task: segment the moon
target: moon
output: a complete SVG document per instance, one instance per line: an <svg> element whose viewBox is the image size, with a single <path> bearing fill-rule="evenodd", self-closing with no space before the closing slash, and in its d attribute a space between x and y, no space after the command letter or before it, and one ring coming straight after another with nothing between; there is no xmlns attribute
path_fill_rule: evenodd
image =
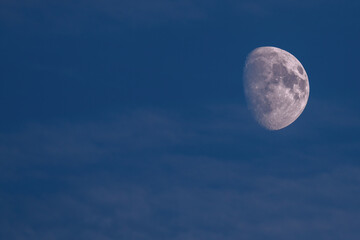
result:
<svg viewBox="0 0 360 240"><path fill-rule="evenodd" d="M287 51L274 47L260 47L252 51L247 57L245 64L243 80L246 100L248 107L256 121L263 127L269 130L278 130L286 127L295 121L302 113L307 103L310 89L307 73L299 60Z"/></svg>

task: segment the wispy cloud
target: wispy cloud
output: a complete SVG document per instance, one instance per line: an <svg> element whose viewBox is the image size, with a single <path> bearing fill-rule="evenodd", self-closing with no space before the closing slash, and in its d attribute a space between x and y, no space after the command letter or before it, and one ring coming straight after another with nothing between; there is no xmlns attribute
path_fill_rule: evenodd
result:
<svg viewBox="0 0 360 240"><path fill-rule="evenodd" d="M124 23L132 25L150 25L168 22L184 22L202 20L206 19L211 10L214 6L215 1L208 1L198 0L192 1L188 0L182 1L157 0L149 1L142 0L128 1L129 0L119 1L108 0L102 1L93 0L87 1L49 1L37 0L27 1L18 0L14 1L2 1L0 4L0 20L4 23L13 27L24 26L29 26L37 27L39 31L44 31L74 33L88 31L94 28L99 29L111 27L114 24L119 24Z"/></svg>
<svg viewBox="0 0 360 240"><path fill-rule="evenodd" d="M222 148L227 147L234 152L239 147L245 152L247 147L237 146L237 141L247 146L258 147L270 150L280 144L289 146L295 141L304 147L320 146L320 144L340 144L336 141L339 136L346 137L341 143L351 146L358 143L356 135L360 129L360 117L358 113L337 104L323 103L317 100L312 99L305 111L292 125L282 131L269 132L262 129L252 120L245 106L235 104L207 106L199 109L196 116L190 116L184 112L173 112L166 110L139 109L111 115L100 120L90 120L86 122L59 120L50 124L30 123L25 127L17 131L0 135L1 149L1 154L10 158L25 158L33 155L46 154L58 159L75 158L80 155L97 156L108 153L143 153L147 151L160 151L168 153L179 147L184 148L215 146ZM325 133L328 137L325 143L321 142Z"/></svg>
<svg viewBox="0 0 360 240"><path fill-rule="evenodd" d="M359 220L359 167L354 160L359 154L359 143L355 138L339 146L327 147L338 134L331 128L346 129L346 121L351 120L351 129L355 132L359 130L356 113L347 112L341 116L336 113L344 112L343 108L332 108L330 113L317 103L293 125L281 132L267 132L254 124L244 106L234 105L207 106L199 110L196 116L190 116L185 113L146 109L140 109L113 115L103 119L84 122L74 121L60 121L49 124L29 124L27 128L10 133L3 133L0 138L1 178L2 187L0 201L2 216L0 220L0 237L7 239L62 239L74 237L78 239L219 239L235 238L268 239L302 239L312 237L334 239L344 237L351 239L359 234L356 224ZM315 134L329 134L330 141L326 145L321 138L311 138ZM335 112L337 117L323 125L325 120ZM312 120L318 110L323 112L316 119Z"/></svg>
<svg viewBox="0 0 360 240"><path fill-rule="evenodd" d="M36 0L26 1L22 0L8 1L9 0L0 2L0 18L2 22L15 26L37 26L44 31L52 31L70 33L88 31L92 29L106 29L110 28L115 24L123 23L134 26L163 24L168 22L177 23L192 23L198 21L205 21L217 16L218 11L225 10L234 15L243 16L242 19L272 17L281 9L286 11L291 10L309 10L316 9L325 3L321 0L313 1L288 1L278 0L270 2L262 0L252 1L238 1L228 0L224 1L214 0L185 0L181 1L163 0L154 0L150 1L142 0L125 0L121 1L107 0L102 1L94 0L86 1L82 0L74 1L53 1ZM326 2L326 4L331 4L334 2Z"/></svg>
<svg viewBox="0 0 360 240"><path fill-rule="evenodd" d="M1 199L3 214L1 236L34 239L58 239L72 237L80 239L110 239L117 238L150 239L165 237L171 239L219 239L228 238L277 239L281 238L302 239L306 237L314 237L334 239L343 236L353 239L359 233L356 224L359 219L359 212L356 206L359 200L358 188L359 178L359 169L342 168L324 173L301 177L297 179L275 176L263 176L255 174L253 169L246 175L242 169L246 167L240 162L229 164L218 159L192 159L188 157L182 157L175 161L171 158L168 158L177 177L163 176L159 182L157 172L150 168L147 178L130 183L123 180L116 174L117 168L107 171L60 177L66 189L37 196L33 193L18 195L5 193ZM142 177L139 171L133 172L134 178ZM158 168L156 161L153 168ZM206 173L198 175L198 171ZM7 210L3 209L7 205Z"/></svg>

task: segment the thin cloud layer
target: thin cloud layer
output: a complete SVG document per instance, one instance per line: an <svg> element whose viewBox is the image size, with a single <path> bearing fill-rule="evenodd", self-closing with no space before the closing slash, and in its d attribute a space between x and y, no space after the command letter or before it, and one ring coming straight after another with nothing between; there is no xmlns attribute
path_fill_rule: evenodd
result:
<svg viewBox="0 0 360 240"><path fill-rule="evenodd" d="M359 220L359 168L352 164L359 152L359 142L355 139L347 143L346 147L322 148L323 139L307 138L307 131L314 131L330 114L325 111L319 115L324 117L312 122L308 114L283 132L265 132L252 123L244 106L219 105L199 109L198 116L189 116L184 113L174 113L142 109L95 121L29 125L25 130L1 135L1 178L2 189L0 201L2 215L0 227L0 237L6 239L115 239L231 239L235 238L268 239L301 239L313 237L332 239L346 238L352 239L360 233L356 224ZM319 133L329 132L330 140L338 133L329 131L334 124L328 121L329 127ZM333 120L338 124L357 116L346 115L342 120ZM360 126L354 124L353 131L359 131ZM324 109L317 107L310 112Z"/></svg>
<svg viewBox="0 0 360 240"><path fill-rule="evenodd" d="M68 32L91 31L91 28L108 28L111 23L115 24L124 23L136 26L145 25L162 24L170 22L177 23L191 23L199 21L206 21L217 16L218 12L226 9L243 19L249 18L267 18L279 13L279 11L296 10L307 11L321 7L325 2L321 0L315 1L287 1L279 0L270 2L261 0L257 1L237 1L229 0L225 1L211 0L185 0L181 1L161 0L145 1L147 0L129 0L119 1L109 0L101 1L95 0L85 1L81 0L75 1L52 1L36 0L26 1L22 0L8 1L9 0L0 2L0 19L5 23L12 26L40 25L54 31L61 32ZM326 2L327 5L335 3L333 2Z"/></svg>

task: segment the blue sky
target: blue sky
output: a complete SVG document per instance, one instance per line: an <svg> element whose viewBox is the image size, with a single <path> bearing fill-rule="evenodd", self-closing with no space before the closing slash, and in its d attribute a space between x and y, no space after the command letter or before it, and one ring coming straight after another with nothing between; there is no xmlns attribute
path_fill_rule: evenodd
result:
<svg viewBox="0 0 360 240"><path fill-rule="evenodd" d="M0 3L0 213L0 239L116 239L133 240L168 239L180 240L267 239L359 239L360 202L360 105L358 73L360 32L359 3L355 1L292 0L256 1L183 0L82 1L4 0ZM279 131L266 131L256 124L246 109L242 83L242 72L246 54L259 46L275 46L290 52L300 60L308 73L310 85L310 97L304 112L291 126Z"/></svg>

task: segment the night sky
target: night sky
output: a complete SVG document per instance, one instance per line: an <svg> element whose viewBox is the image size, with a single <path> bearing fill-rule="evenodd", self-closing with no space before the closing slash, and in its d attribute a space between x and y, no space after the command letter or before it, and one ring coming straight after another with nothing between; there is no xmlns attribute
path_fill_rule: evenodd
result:
<svg viewBox="0 0 360 240"><path fill-rule="evenodd" d="M0 239L9 240L83 240L296 240L313 239L342 240L360 240L360 46L360 1L310 0L119 0L0 0ZM301 116L290 126L278 131L267 131L257 124L246 107L242 76L247 53L260 46L275 46L292 53L303 65L309 77L310 95L307 106Z"/></svg>

